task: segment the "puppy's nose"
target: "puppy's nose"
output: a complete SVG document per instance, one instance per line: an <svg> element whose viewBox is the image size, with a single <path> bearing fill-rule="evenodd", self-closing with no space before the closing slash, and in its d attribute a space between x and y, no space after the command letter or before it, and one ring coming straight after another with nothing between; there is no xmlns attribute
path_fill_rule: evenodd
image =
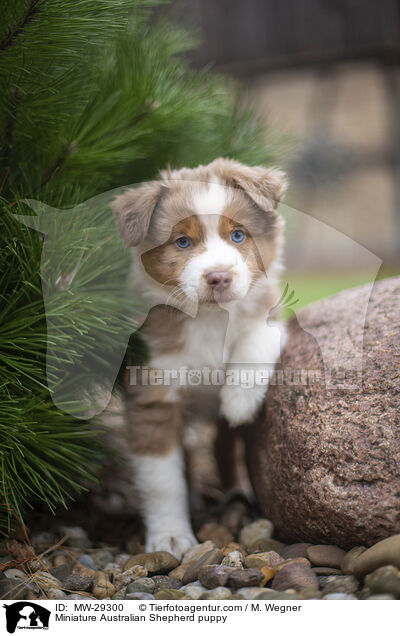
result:
<svg viewBox="0 0 400 636"><path fill-rule="evenodd" d="M232 276L229 272L225 271L215 271L207 274L206 277L207 284L215 289L222 290L227 288L231 284L232 280Z"/></svg>

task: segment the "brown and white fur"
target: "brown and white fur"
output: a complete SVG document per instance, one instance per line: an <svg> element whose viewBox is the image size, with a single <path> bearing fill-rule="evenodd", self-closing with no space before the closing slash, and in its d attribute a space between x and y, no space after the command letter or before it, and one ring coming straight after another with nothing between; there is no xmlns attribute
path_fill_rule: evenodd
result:
<svg viewBox="0 0 400 636"><path fill-rule="evenodd" d="M249 167L228 159L218 159L207 166L161 172L160 179L129 190L114 201L113 208L117 224L127 246L134 246L133 293L146 299L153 307L140 331L151 353L147 367L155 369L187 369L269 368L279 357L284 330L268 328L267 317L279 299L278 280L281 256L283 220L275 211L286 189L286 177L279 170L261 167ZM217 419L222 417L233 427L252 422L264 399L267 386L180 386L176 380L169 385L143 386L126 386L127 426L134 478L142 503L142 510L147 532L146 550L167 550L179 557L196 542L190 523L181 441L182 428L188 414L211 414ZM232 233L238 230L245 236L242 242L234 243ZM176 242L185 235L191 244L183 249Z"/></svg>

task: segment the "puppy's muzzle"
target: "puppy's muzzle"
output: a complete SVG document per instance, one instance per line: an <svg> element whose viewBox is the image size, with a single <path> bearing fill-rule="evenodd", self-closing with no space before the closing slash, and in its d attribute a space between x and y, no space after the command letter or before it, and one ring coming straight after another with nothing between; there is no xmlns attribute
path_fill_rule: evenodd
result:
<svg viewBox="0 0 400 636"><path fill-rule="evenodd" d="M206 281L207 285L211 287L214 291L221 292L226 290L230 286L232 281L232 276L230 272L224 271L215 271L207 274L206 277Z"/></svg>

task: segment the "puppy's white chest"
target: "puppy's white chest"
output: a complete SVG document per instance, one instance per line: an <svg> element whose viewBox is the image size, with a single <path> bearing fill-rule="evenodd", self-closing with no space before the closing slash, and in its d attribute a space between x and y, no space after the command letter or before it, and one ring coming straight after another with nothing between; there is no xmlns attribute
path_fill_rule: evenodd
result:
<svg viewBox="0 0 400 636"><path fill-rule="evenodd" d="M223 359L223 354L228 318L227 312L200 312L195 319L187 321L184 328L184 342L183 347L179 355L183 360L182 365L186 366L192 369L200 369L204 367L217 368L219 369L224 368Z"/></svg>

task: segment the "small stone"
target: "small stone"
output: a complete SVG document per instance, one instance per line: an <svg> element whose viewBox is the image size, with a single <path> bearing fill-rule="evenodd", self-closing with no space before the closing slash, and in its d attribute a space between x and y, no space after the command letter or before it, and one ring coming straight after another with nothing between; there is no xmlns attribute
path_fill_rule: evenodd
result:
<svg viewBox="0 0 400 636"><path fill-rule="evenodd" d="M391 594L397 598L395 599L400 599L400 570L392 565L387 565L379 568L372 573L366 576L365 580L365 584L372 594Z"/></svg>
<svg viewBox="0 0 400 636"><path fill-rule="evenodd" d="M322 598L325 600L355 600L356 598L355 596L351 594L341 593L337 592L339 593L331 593L323 596Z"/></svg>
<svg viewBox="0 0 400 636"><path fill-rule="evenodd" d="M73 547L83 549L90 548L92 544L88 537L87 533L82 527L76 526L62 526L58 529L62 536L66 536L65 545Z"/></svg>
<svg viewBox="0 0 400 636"><path fill-rule="evenodd" d="M295 557L297 558L288 559L279 563L275 565L275 569L278 571L283 567L287 565L292 563L296 563L304 565L308 567L312 566L311 565L309 560L305 558L301 557Z"/></svg>
<svg viewBox="0 0 400 636"><path fill-rule="evenodd" d="M56 588L49 588L46 593L48 598L54 600L59 600L67 597L66 593L60 589Z"/></svg>
<svg viewBox="0 0 400 636"><path fill-rule="evenodd" d="M277 571L273 568L267 566L260 568L260 570L264 577L261 583L262 586L266 585L267 582L273 578L276 572Z"/></svg>
<svg viewBox="0 0 400 636"><path fill-rule="evenodd" d="M396 600L396 599L393 595L389 594L375 594L368 597L368 600Z"/></svg>
<svg viewBox="0 0 400 636"><path fill-rule="evenodd" d="M155 583L153 578L139 578L134 581L127 586L127 593L140 592L146 592L152 594L155 588Z"/></svg>
<svg viewBox="0 0 400 636"><path fill-rule="evenodd" d="M140 565L135 565L123 572L119 571L113 575L113 584L115 585L116 591L122 587L127 586L135 580L139 578L143 578L147 576L148 572L147 569Z"/></svg>
<svg viewBox="0 0 400 636"><path fill-rule="evenodd" d="M27 579L27 574L22 571L18 569L14 568L10 568L10 569L4 571L4 576L9 579L13 579L17 581L22 581Z"/></svg>
<svg viewBox="0 0 400 636"><path fill-rule="evenodd" d="M52 568L52 564L50 560L45 557L41 557L40 559L36 559L29 562L29 568L31 572L35 572L44 569L50 569Z"/></svg>
<svg viewBox="0 0 400 636"><path fill-rule="evenodd" d="M121 553L121 554L116 555L115 560L115 562L122 570L131 556L130 554Z"/></svg>
<svg viewBox="0 0 400 636"><path fill-rule="evenodd" d="M109 563L113 561L113 555L110 550L104 549L99 549L92 551L91 555L98 569L101 570Z"/></svg>
<svg viewBox="0 0 400 636"><path fill-rule="evenodd" d="M119 589L116 592L112 597L113 600L124 600L126 596L127 590L127 586L124 586Z"/></svg>
<svg viewBox="0 0 400 636"><path fill-rule="evenodd" d="M77 562L73 568L72 572L75 573L90 577L90 578L94 579L96 572L96 570L81 564L80 562Z"/></svg>
<svg viewBox="0 0 400 636"><path fill-rule="evenodd" d="M255 552L263 552L274 551L280 554L284 546L284 544L274 539L261 538L255 545L252 551Z"/></svg>
<svg viewBox="0 0 400 636"><path fill-rule="evenodd" d="M312 545L306 549L307 557L312 564L318 566L340 568L341 563L346 553L340 547L333 545Z"/></svg>
<svg viewBox="0 0 400 636"><path fill-rule="evenodd" d="M265 589L261 594L256 597L257 599L264 600L301 600L301 595L295 592L282 591L278 591L270 589Z"/></svg>
<svg viewBox="0 0 400 636"><path fill-rule="evenodd" d="M381 541L365 551L355 559L353 567L354 571L354 575L360 578L371 572L372 572L385 565L392 565L400 568L400 534L397 534Z"/></svg>
<svg viewBox="0 0 400 636"><path fill-rule="evenodd" d="M231 567L235 567L241 569L243 569L243 563L244 559L243 555L240 551L236 550L231 552L223 558L222 563L223 566Z"/></svg>
<svg viewBox="0 0 400 636"><path fill-rule="evenodd" d="M231 574L235 571L234 568L223 566L225 565L206 565L201 568L199 572L199 580L202 585L208 589L212 589L221 586L225 586Z"/></svg>
<svg viewBox="0 0 400 636"><path fill-rule="evenodd" d="M363 546L357 546L348 551L344 557L341 563L341 569L344 574L353 574L354 570L354 565L356 560L361 554L367 550L367 548Z"/></svg>
<svg viewBox="0 0 400 636"><path fill-rule="evenodd" d="M85 554L80 555L79 560L78 558L79 563L88 568L93 569L91 570L96 570L98 569L94 560L90 555L83 553Z"/></svg>
<svg viewBox="0 0 400 636"><path fill-rule="evenodd" d="M135 592L131 593L127 593L125 597L125 600L154 600L154 595L150 593L142 592Z"/></svg>
<svg viewBox="0 0 400 636"><path fill-rule="evenodd" d="M37 584L40 589L46 592L51 588L60 589L61 583L57 578L53 576L49 573L45 571L41 571L34 574L32 578L32 581Z"/></svg>
<svg viewBox="0 0 400 636"><path fill-rule="evenodd" d="M117 564L113 562L109 562L101 569L105 572L110 576L110 578L121 572L121 568Z"/></svg>
<svg viewBox="0 0 400 636"><path fill-rule="evenodd" d="M69 565L69 561L65 555L59 554L60 555L56 555L53 560L53 566L55 567L59 567L65 565Z"/></svg>
<svg viewBox="0 0 400 636"><path fill-rule="evenodd" d="M51 568L50 573L53 576L57 578L61 582L65 580L71 573L71 567L70 565L65 563L59 566Z"/></svg>
<svg viewBox="0 0 400 636"><path fill-rule="evenodd" d="M211 541L206 541L203 543L197 544L189 549L185 554L182 560L182 564L185 564L189 562L193 562L201 558L205 554L216 548L215 544Z"/></svg>
<svg viewBox="0 0 400 636"><path fill-rule="evenodd" d="M260 587L254 586L256 587L244 587L237 589L237 593L240 594L242 598L248 600L252 600L258 597L258 595L265 591L265 587Z"/></svg>
<svg viewBox="0 0 400 636"><path fill-rule="evenodd" d="M197 600L201 598L202 594L208 592L208 591L204 586L203 587L199 581L195 581L195 582L184 585L181 589L186 593L189 598L193 600Z"/></svg>
<svg viewBox="0 0 400 636"><path fill-rule="evenodd" d="M200 597L200 600L224 600L232 598L232 591L227 588L223 586L219 586L213 589L205 591Z"/></svg>
<svg viewBox="0 0 400 636"><path fill-rule="evenodd" d="M297 543L285 546L282 550L281 555L284 559L289 559L293 558L302 557L307 558L307 549L313 544L307 543Z"/></svg>
<svg viewBox="0 0 400 636"><path fill-rule="evenodd" d="M247 568L258 568L269 567L276 568L277 565L284 562L284 560L277 552L273 551L269 551L249 555L245 558L244 563Z"/></svg>
<svg viewBox="0 0 400 636"><path fill-rule="evenodd" d="M236 589L244 587L260 586L264 578L264 574L258 569L254 568L248 568L250 569L241 570L235 569L229 577L228 582L228 586Z"/></svg>
<svg viewBox="0 0 400 636"><path fill-rule="evenodd" d="M161 600L182 600L186 599L190 600L188 596L186 595L184 591L180 590L172 589L162 589L154 595L154 599Z"/></svg>
<svg viewBox="0 0 400 636"><path fill-rule="evenodd" d="M272 589L281 591L292 588L297 592L307 588L313 588L318 589L318 581L317 577L307 565L293 561L288 563L277 572L272 583Z"/></svg>
<svg viewBox="0 0 400 636"><path fill-rule="evenodd" d="M312 571L318 576L320 576L341 575L342 573L341 569L325 567L320 566L312 567Z"/></svg>
<svg viewBox="0 0 400 636"><path fill-rule="evenodd" d="M216 548L206 553L199 559L189 566L184 575L182 579L182 583L185 584L195 581L199 578L199 573L202 567L208 565L219 565L222 560L222 553L220 549Z"/></svg>
<svg viewBox="0 0 400 636"><path fill-rule="evenodd" d="M180 589L181 585L180 581L171 576L157 575L151 578L154 584L154 591L157 592L161 589Z"/></svg>
<svg viewBox="0 0 400 636"><path fill-rule="evenodd" d="M328 576L326 582L323 588L324 595L332 593L341 593L352 594L358 590L359 585L358 581L354 576L350 575L341 575L337 576Z"/></svg>
<svg viewBox="0 0 400 636"><path fill-rule="evenodd" d="M168 573L168 576L172 576L176 579L182 582L184 576L186 572L193 563L194 562L189 562L187 563L183 563L176 568L175 568Z"/></svg>
<svg viewBox="0 0 400 636"><path fill-rule="evenodd" d="M146 568L149 574L165 573L177 567L179 563L175 556L166 551L153 551L155 552L144 553L132 556L127 562L124 569L126 570L136 565L140 565Z"/></svg>
<svg viewBox="0 0 400 636"><path fill-rule="evenodd" d="M92 595L85 594L73 593L74 594L70 594L66 595L66 599L69 600L81 600L96 599L96 597Z"/></svg>
<svg viewBox="0 0 400 636"><path fill-rule="evenodd" d="M113 584L109 580L106 574L99 570L96 574L93 589L93 593L96 598L101 599L111 597L115 594L116 590Z"/></svg>
<svg viewBox="0 0 400 636"><path fill-rule="evenodd" d="M219 548L223 547L234 540L232 533L225 527L217 523L210 522L203 525L197 534L198 537L201 542L211 541Z"/></svg>
<svg viewBox="0 0 400 636"><path fill-rule="evenodd" d="M34 548L38 548L40 550L44 548L50 547L56 543L55 536L52 532L48 531L41 531L43 532L34 533L31 537L31 542Z"/></svg>
<svg viewBox="0 0 400 636"><path fill-rule="evenodd" d="M231 553L233 551L239 551L243 556L244 558L247 554L247 553L241 545L235 542L231 542L222 548L222 553L224 557Z"/></svg>
<svg viewBox="0 0 400 636"><path fill-rule="evenodd" d="M239 535L239 543L243 544L246 550L250 553L258 551L260 543L263 539L271 539L274 531L274 527L271 521L267 519L260 519L243 527Z"/></svg>
<svg viewBox="0 0 400 636"><path fill-rule="evenodd" d="M73 573L64 580L63 585L63 589L70 591L90 591L92 587L93 583L93 578L85 576L77 573Z"/></svg>

